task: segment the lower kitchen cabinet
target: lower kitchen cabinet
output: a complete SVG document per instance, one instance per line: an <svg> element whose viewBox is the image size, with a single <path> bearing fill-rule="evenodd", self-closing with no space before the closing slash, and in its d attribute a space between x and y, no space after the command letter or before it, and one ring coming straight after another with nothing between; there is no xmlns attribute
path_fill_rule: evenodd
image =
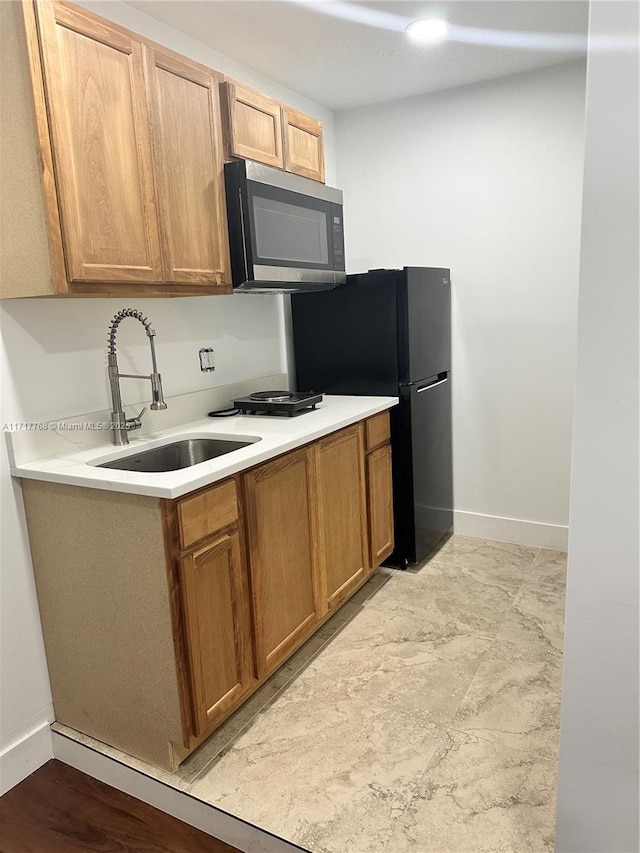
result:
<svg viewBox="0 0 640 853"><path fill-rule="evenodd" d="M369 523L370 572L374 571L392 552L394 544L393 533L393 516L391 470L391 446L387 444L366 455L367 490Z"/></svg>
<svg viewBox="0 0 640 853"><path fill-rule="evenodd" d="M317 558L314 482L311 451L303 449L285 455L254 469L244 476L245 504L252 589L258 675L261 679L272 672L317 625L320 617L320 589Z"/></svg>
<svg viewBox="0 0 640 853"><path fill-rule="evenodd" d="M236 531L219 536L180 560L179 580L184 617L185 641L189 669L191 709L193 716L193 733L198 738L225 716L225 712L236 705L250 687L253 678L252 667L251 634L247 577L241 554L239 533Z"/></svg>
<svg viewBox="0 0 640 853"><path fill-rule="evenodd" d="M322 596L325 609L333 610L347 598L364 580L368 572L367 530L364 470L363 433L362 425L356 425L335 433L317 442L314 449L316 471L319 524L318 544L320 555L322 586Z"/></svg>
<svg viewBox="0 0 640 853"><path fill-rule="evenodd" d="M176 641L176 660L181 681L180 688L188 747L205 737L239 704L255 683L253 659L248 570L243 542L243 531L239 495L239 479L232 477L189 494L178 501L162 501L169 572L175 594L172 603L172 619Z"/></svg>
<svg viewBox="0 0 640 853"><path fill-rule="evenodd" d="M390 419L388 410L367 419L364 423L366 482L369 548L369 571L373 572L393 551L394 543L392 478L392 467L390 437Z"/></svg>
<svg viewBox="0 0 640 853"><path fill-rule="evenodd" d="M159 767L172 770L207 737L356 590L393 547L388 422L376 416L175 500L24 479L23 494L54 704L57 721Z"/></svg>

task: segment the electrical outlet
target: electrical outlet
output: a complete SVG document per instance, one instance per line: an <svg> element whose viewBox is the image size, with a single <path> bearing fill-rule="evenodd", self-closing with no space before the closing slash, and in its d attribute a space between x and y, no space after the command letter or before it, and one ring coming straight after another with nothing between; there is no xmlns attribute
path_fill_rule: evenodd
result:
<svg viewBox="0 0 640 853"><path fill-rule="evenodd" d="M210 372L215 371L215 360L214 349L210 347L206 347L199 350L200 368L201 372Z"/></svg>

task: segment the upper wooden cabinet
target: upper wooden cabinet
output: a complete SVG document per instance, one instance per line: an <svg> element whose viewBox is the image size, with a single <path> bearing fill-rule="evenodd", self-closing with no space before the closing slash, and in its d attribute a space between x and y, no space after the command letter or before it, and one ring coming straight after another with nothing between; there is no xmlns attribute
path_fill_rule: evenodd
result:
<svg viewBox="0 0 640 853"><path fill-rule="evenodd" d="M12 75L11 85L23 87L29 69L36 117L22 123L10 142L2 141L2 157L20 167L24 148L39 148L42 181L39 187L31 173L23 191L33 194L31 221L13 227L30 230L29 239L40 253L45 229L49 247L49 277L28 290L18 282L9 285L5 296L42 295L165 295L231 292L223 176L223 154L219 91L220 75L72 4L51 0L23 1L24 21L7 15L12 29L9 47L23 70ZM28 271L32 260L17 240L13 268ZM46 209L44 222L32 209L40 198ZM19 108L25 111L29 102L15 93ZM11 233L2 236L13 249ZM27 41L28 57L19 43Z"/></svg>
<svg viewBox="0 0 640 853"><path fill-rule="evenodd" d="M163 49L145 46L146 69L151 129L152 159L160 208L159 220L163 261L163 280L176 283L212 283L218 285L229 281L227 224L224 185L219 96L220 75Z"/></svg>
<svg viewBox="0 0 640 853"><path fill-rule="evenodd" d="M159 240L145 95L142 44L123 32L106 25L78 9L48 2L37 6L50 129L68 277L70 281L156 282L162 280Z"/></svg>
<svg viewBox="0 0 640 853"><path fill-rule="evenodd" d="M220 74L64 0L25 0L19 3L0 3L0 24L3 34L2 67L4 120L0 123L0 156L4 185L13 202L0 213L4 250L0 259L0 298L59 295L187 295L232 292L223 168L225 154L254 160L324 182L322 124L238 83L223 82Z"/></svg>
<svg viewBox="0 0 640 853"><path fill-rule="evenodd" d="M282 137L282 122L281 107L277 102L250 89L228 81L224 84L228 156L252 160L283 169L284 165Z"/></svg>
<svg viewBox="0 0 640 853"><path fill-rule="evenodd" d="M317 120L289 108L283 108L283 123L285 170L309 178L324 182L325 178L324 161L323 136L322 124Z"/></svg>
<svg viewBox="0 0 640 853"><path fill-rule="evenodd" d="M283 169L289 172L322 182L325 180L322 124L317 120L281 104L233 81L226 81L223 88L224 94L225 129L227 140L227 156L252 160Z"/></svg>

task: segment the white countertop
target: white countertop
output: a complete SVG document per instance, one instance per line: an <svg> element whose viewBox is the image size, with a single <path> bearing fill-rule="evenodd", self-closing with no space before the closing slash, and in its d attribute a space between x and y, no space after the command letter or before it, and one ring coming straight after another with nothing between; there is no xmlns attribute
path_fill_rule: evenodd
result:
<svg viewBox="0 0 640 853"><path fill-rule="evenodd" d="M394 406L399 399L389 397L325 396L316 409L293 417L258 415L241 415L224 418L205 418L139 437L132 433L128 447L116 447L110 444L29 462L11 464L11 472L14 476L93 488L166 498L176 498L246 469ZM175 471L159 473L144 473L93 467L97 464L141 452L177 439L198 437L253 441L248 446L202 463Z"/></svg>

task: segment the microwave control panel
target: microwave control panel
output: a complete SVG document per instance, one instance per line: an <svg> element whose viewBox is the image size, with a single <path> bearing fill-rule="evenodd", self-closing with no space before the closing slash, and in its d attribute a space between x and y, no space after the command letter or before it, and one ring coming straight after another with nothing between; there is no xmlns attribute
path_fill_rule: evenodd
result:
<svg viewBox="0 0 640 853"><path fill-rule="evenodd" d="M342 205L331 203L332 238L333 254L333 268L336 270L345 271L344 243L343 212Z"/></svg>

